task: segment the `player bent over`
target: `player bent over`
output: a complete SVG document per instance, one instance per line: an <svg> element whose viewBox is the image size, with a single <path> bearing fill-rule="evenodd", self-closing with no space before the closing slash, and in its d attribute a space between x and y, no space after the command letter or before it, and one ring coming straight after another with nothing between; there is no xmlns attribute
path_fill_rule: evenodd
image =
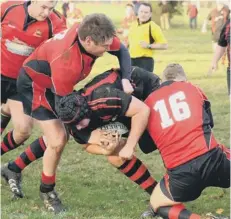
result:
<svg viewBox="0 0 231 219"><path fill-rule="evenodd" d="M82 144L88 143L91 132L102 125L107 124L118 117L122 117L130 104L132 97L123 92L122 91L122 84L121 71L113 69L97 76L82 89L78 93L77 97L80 96L80 100L83 100L83 104L87 101L86 109L91 109L86 111L86 117L88 114L94 118L88 128L78 131L75 126L71 133L77 130L79 134L75 136L76 140ZM21 175L21 171L28 165L35 160L43 156L46 147L45 143L41 140L41 147L36 144L32 144L13 162L11 162L2 168L2 172L5 178L10 179L8 182L15 180L14 187L9 183L12 192L17 196L22 194L19 178L18 180L17 175ZM118 162L120 162L116 167L120 167L122 173L124 168L125 169L124 174L128 176L133 181L134 181L150 194L156 184L155 180L151 177L149 172L139 159L134 157L131 162L127 161L126 164L124 158L121 162L121 158ZM132 69L132 73L131 77L134 88L134 95L140 99L144 100L150 93L159 87L159 78L151 72L148 72L140 68L136 67ZM66 105L63 104L58 107L57 112L65 109ZM145 104L135 98L136 103L138 101L138 107L141 107ZM78 116L77 115L76 109L74 109L74 116L77 116L75 119L82 118L82 116ZM143 149L146 154L148 149L147 144L142 144L144 145ZM73 101L72 97L75 97L75 92L74 95L68 96L67 100ZM72 116L67 110L66 112L68 117ZM143 141L147 140L142 136ZM65 112L61 115L65 116ZM125 168L128 165L129 169ZM80 136L80 139L76 139ZM132 109L134 109L133 105Z"/></svg>
<svg viewBox="0 0 231 219"><path fill-rule="evenodd" d="M213 119L210 107L210 103L201 89L186 81L186 76L182 67L178 64L169 64L163 73L163 84L145 100L151 111L148 126L148 130L160 153L168 173L160 181L152 193L150 201L154 217L156 213L163 218L186 219L195 219L204 218L199 215L192 213L185 208L182 202L192 201L198 198L204 189L211 186L225 188L230 188L230 154L227 148L219 144L212 133L213 123Z"/></svg>

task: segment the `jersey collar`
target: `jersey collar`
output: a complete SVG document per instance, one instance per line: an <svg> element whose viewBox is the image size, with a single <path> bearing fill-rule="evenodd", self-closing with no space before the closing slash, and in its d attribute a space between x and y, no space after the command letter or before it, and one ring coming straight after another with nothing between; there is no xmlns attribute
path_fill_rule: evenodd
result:
<svg viewBox="0 0 231 219"><path fill-rule="evenodd" d="M26 30L30 24L31 24L37 21L37 20L31 17L28 12L28 7L31 3L31 1L27 1L24 3L25 17L23 28L23 30Z"/></svg>
<svg viewBox="0 0 231 219"><path fill-rule="evenodd" d="M142 26L141 25L149 23L151 20L151 18L145 22L141 23L140 22L138 17L137 20L138 26Z"/></svg>
<svg viewBox="0 0 231 219"><path fill-rule="evenodd" d="M175 82L176 81L170 80L168 81L166 81L162 83L161 84L159 88L161 88L165 86L168 86Z"/></svg>

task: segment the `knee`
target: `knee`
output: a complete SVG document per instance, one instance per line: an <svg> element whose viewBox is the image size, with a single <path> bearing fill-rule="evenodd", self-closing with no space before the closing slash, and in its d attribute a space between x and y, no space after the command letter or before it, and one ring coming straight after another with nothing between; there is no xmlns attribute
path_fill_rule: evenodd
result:
<svg viewBox="0 0 231 219"><path fill-rule="evenodd" d="M33 126L32 124L28 124L22 123L20 124L16 124L14 127L14 134L18 136L23 137L25 139L29 138L29 137L31 134Z"/></svg>
<svg viewBox="0 0 231 219"><path fill-rule="evenodd" d="M51 149L56 151L57 154L61 154L66 144L68 139L67 140L67 135L64 133L61 134L56 136L56 137L54 136L53 138L49 139L47 139L47 146L51 148Z"/></svg>

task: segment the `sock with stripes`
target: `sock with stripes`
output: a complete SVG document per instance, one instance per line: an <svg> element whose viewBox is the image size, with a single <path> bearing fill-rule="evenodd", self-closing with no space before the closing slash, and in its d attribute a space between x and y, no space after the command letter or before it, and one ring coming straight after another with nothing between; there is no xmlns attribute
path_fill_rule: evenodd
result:
<svg viewBox="0 0 231 219"><path fill-rule="evenodd" d="M12 162L9 163L8 168L14 172L20 173L24 168L34 161L42 157L46 148L45 142L44 142L42 137L41 137L37 139L32 143L32 144L28 146L24 152Z"/></svg>
<svg viewBox="0 0 231 219"><path fill-rule="evenodd" d="M11 118L11 117L12 116L8 115L1 110L1 135L7 126Z"/></svg>
<svg viewBox="0 0 231 219"><path fill-rule="evenodd" d="M1 155L5 154L6 153L11 150L13 150L22 144L23 142L19 144L16 143L13 137L13 131L11 131L7 133L3 139L3 141L1 143Z"/></svg>
<svg viewBox="0 0 231 219"><path fill-rule="evenodd" d="M177 204L172 206L162 207L158 208L157 213L160 216L164 218L179 219L199 219L201 218L200 215L194 214L187 210L183 204Z"/></svg>
<svg viewBox="0 0 231 219"><path fill-rule="evenodd" d="M40 187L40 191L43 193L46 193L51 192L54 188L55 187L56 175L50 176L48 176L43 173L42 174Z"/></svg>
<svg viewBox="0 0 231 219"><path fill-rule="evenodd" d="M153 179L151 175L147 168L137 157L133 156L134 157L130 160L125 161L118 169L129 178L129 179L137 184L149 194L151 195L151 194L157 183L154 178Z"/></svg>

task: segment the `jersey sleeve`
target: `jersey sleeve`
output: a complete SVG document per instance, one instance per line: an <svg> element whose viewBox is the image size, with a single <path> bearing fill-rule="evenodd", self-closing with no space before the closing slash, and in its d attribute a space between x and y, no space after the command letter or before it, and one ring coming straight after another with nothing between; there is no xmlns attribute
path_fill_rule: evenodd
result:
<svg viewBox="0 0 231 219"><path fill-rule="evenodd" d="M54 10L53 13L53 17L52 15L53 21L53 35L65 30L66 29L67 29L66 23L66 19L63 15L58 12L59 11Z"/></svg>
<svg viewBox="0 0 231 219"><path fill-rule="evenodd" d="M8 8L9 9L11 7L22 4L24 3L21 1L6 1L2 3L0 3L1 18L2 19L5 14Z"/></svg>
<svg viewBox="0 0 231 219"><path fill-rule="evenodd" d="M167 41L160 27L153 22L151 22L151 32L152 36L155 41L155 43L166 44L167 42Z"/></svg>
<svg viewBox="0 0 231 219"><path fill-rule="evenodd" d="M131 95L127 94L120 90L113 88L108 87L110 86L104 86L97 89L93 92L93 101L89 102L89 105L94 113L96 113L97 116L101 118L106 117L113 117L124 116L126 113L129 107L132 97Z"/></svg>
<svg viewBox="0 0 231 219"><path fill-rule="evenodd" d="M113 40L112 44L110 46L109 51L118 51L120 48L120 43L121 43L118 37L114 37Z"/></svg>

